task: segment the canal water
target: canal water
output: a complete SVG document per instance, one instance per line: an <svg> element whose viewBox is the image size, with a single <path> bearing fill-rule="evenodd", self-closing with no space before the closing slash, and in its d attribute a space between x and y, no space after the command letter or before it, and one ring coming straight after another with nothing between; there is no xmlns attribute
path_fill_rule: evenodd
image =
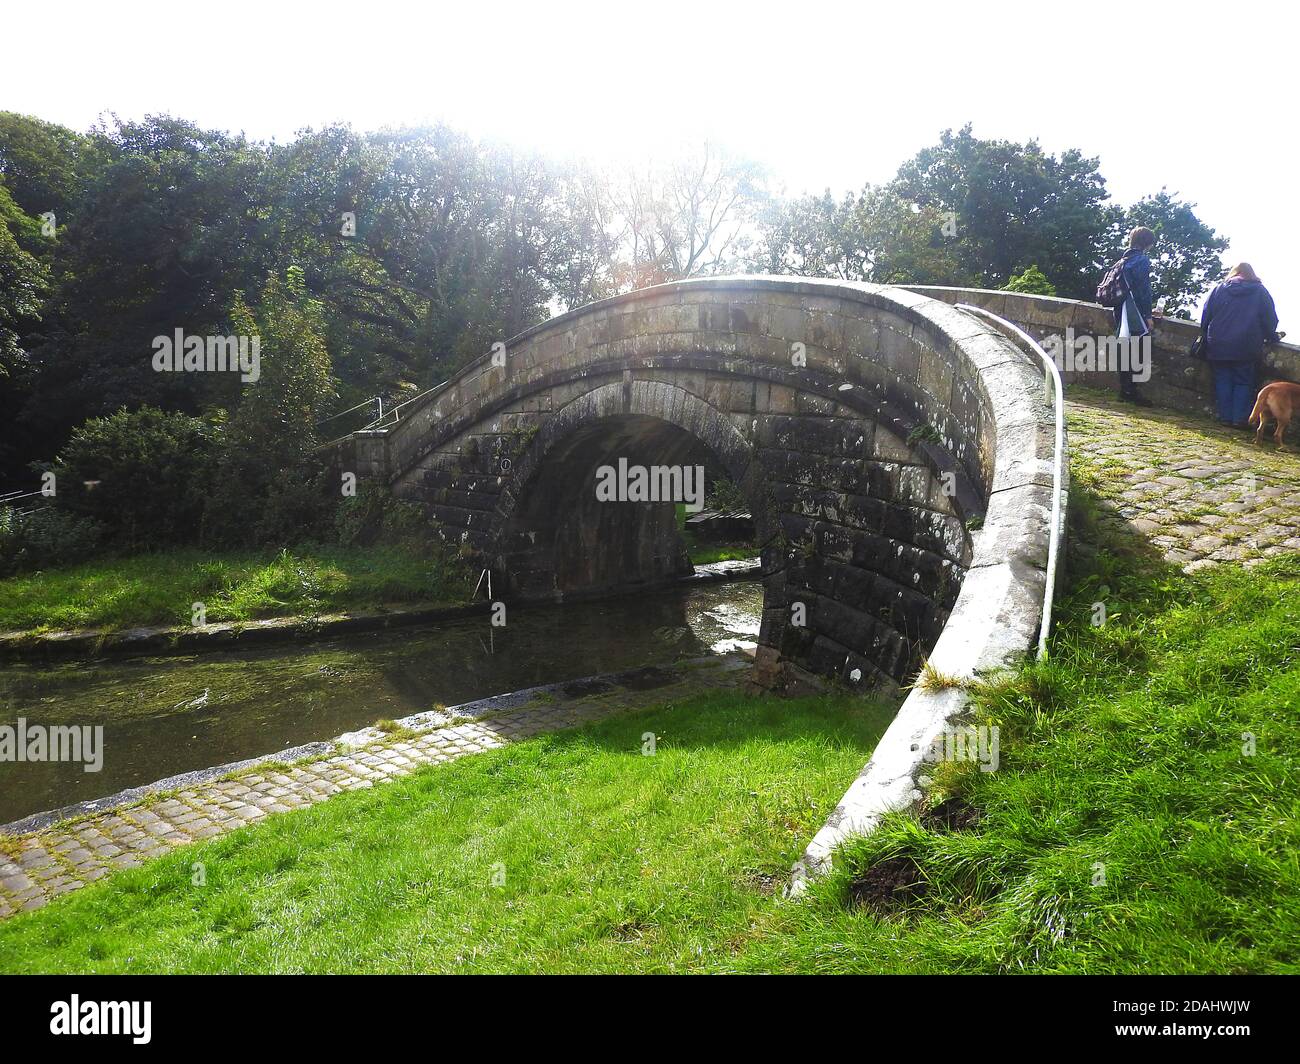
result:
<svg viewBox="0 0 1300 1064"><path fill-rule="evenodd" d="M524 688L603 672L729 651L756 641L762 606L762 583L743 581L674 589L602 601L512 611L505 627L491 628L487 615L440 625L342 637L337 641L176 657L108 658L79 663L0 666L0 725L103 725L103 764L99 772L84 772L82 764L0 761L0 825L39 811L100 797L183 772L266 754L311 741L324 740L376 722Z"/></svg>

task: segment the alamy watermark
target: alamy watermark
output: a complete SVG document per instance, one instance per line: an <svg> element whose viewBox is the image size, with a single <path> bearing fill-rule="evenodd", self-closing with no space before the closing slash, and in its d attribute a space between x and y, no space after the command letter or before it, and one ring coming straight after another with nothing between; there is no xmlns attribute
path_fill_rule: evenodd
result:
<svg viewBox="0 0 1300 1064"><path fill-rule="evenodd" d="M654 466L630 465L626 458L619 458L617 467L602 464L596 471L596 499L602 502L665 502L684 503L687 511L698 512L704 508L704 466L678 466L674 465Z"/></svg>
<svg viewBox="0 0 1300 1064"><path fill-rule="evenodd" d="M25 718L20 717L15 725L0 725L0 762L83 762L85 772L100 772L103 764L103 726L28 725Z"/></svg>
<svg viewBox="0 0 1300 1064"><path fill-rule="evenodd" d="M186 335L182 329L176 328L173 336L160 335L153 338L152 345L154 351L152 366L157 372L238 372L245 383L255 383L260 377L260 336L214 336Z"/></svg>
<svg viewBox="0 0 1300 1064"><path fill-rule="evenodd" d="M1135 383L1144 383L1151 378L1152 342L1150 334L1136 337L1076 335L1072 327L1067 327L1064 336L1053 334L1041 341L1043 349L1061 372L1100 372L1111 373L1119 371L1130 373Z"/></svg>
<svg viewBox="0 0 1300 1064"><path fill-rule="evenodd" d="M51 1034L80 1036L93 1035L130 1036L134 1044L142 1045L151 1042L151 1001L107 1001L83 1000L76 994L71 994L69 1001L57 1000L50 1005L51 1018L49 1028Z"/></svg>

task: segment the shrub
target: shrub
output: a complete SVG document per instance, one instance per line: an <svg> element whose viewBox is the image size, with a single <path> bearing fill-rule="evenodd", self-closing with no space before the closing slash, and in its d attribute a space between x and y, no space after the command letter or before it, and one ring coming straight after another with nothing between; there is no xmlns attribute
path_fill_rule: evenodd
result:
<svg viewBox="0 0 1300 1064"><path fill-rule="evenodd" d="M387 487L362 482L356 496L342 500L335 514L335 535L342 546L400 545L422 550L437 540L437 535L423 511L417 506L396 498Z"/></svg>
<svg viewBox="0 0 1300 1064"><path fill-rule="evenodd" d="M1018 275L1013 273L1008 283L1002 290L1021 293L1054 296L1058 293L1056 288L1036 265L1031 265Z"/></svg>
<svg viewBox="0 0 1300 1064"><path fill-rule="evenodd" d="M80 562L90 558L101 549L107 531L103 524L91 518L77 516L54 506L46 506L23 517L12 507L0 507L0 576Z"/></svg>
<svg viewBox="0 0 1300 1064"><path fill-rule="evenodd" d="M74 432L54 464L58 507L101 522L111 543L129 549L162 546L172 547L193 542L199 537L204 506L216 461L215 433L209 424L192 416L145 407L90 420Z"/></svg>
<svg viewBox="0 0 1300 1064"><path fill-rule="evenodd" d="M287 546L318 538L329 526L333 502L325 484L325 472L314 452L317 441L314 425L326 401L333 395L330 358L323 338L322 308L306 296L302 270L292 266L285 277L270 276L255 309L237 293L231 315L233 332L260 338L260 378L249 384L222 430L220 470L208 503L206 530L214 541L225 542L237 537L246 542Z"/></svg>

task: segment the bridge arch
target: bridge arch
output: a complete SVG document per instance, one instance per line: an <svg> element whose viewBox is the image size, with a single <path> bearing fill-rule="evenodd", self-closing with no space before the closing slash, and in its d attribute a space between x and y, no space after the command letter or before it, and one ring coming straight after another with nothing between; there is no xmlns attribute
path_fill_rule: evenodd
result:
<svg viewBox="0 0 1300 1064"><path fill-rule="evenodd" d="M658 582L689 573L690 565L680 555L674 504L601 504L592 488L595 469L624 458L634 465L685 465L707 455L710 468L721 471L742 490L752 512L759 545L769 545L779 533L775 505L750 441L731 421L706 401L672 383L634 379L628 383L610 382L576 396L553 415L527 444L498 500L494 542L487 553L517 594L562 594L568 589L589 590ZM602 538L626 549L612 557L602 552ZM586 565L586 579L571 563L579 559Z"/></svg>
<svg viewBox="0 0 1300 1064"><path fill-rule="evenodd" d="M617 451L678 461L698 453L739 483L754 507L763 545L765 607L756 671L762 683L778 683L786 661L860 685L906 683L938 640L973 569L1016 565L1018 586L1041 582L1045 560L1052 421L1033 358L982 322L926 296L880 286L743 276L681 282L616 297L553 319L507 343L505 358L484 356L445 384L398 408L390 424L352 436L341 460L426 506L448 538L477 551L516 595L564 595L603 585L615 570L572 555L607 549L637 582L673 575L672 551L658 541L666 526L647 512L627 521L593 511L588 478L594 459ZM545 512L550 504L581 510L575 523ZM589 529L600 522L608 547ZM799 603L807 624L792 623Z"/></svg>

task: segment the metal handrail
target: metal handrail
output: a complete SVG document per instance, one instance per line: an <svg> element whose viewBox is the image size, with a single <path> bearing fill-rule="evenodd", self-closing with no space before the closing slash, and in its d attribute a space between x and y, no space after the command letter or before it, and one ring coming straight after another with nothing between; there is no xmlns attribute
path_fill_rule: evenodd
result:
<svg viewBox="0 0 1300 1064"><path fill-rule="evenodd" d="M376 429L382 427L385 419L391 416L393 425L401 422L401 412L413 404L425 401L448 388L456 378L453 377L427 389L391 407L387 414L381 413L380 417L366 425L364 429Z"/></svg>
<svg viewBox="0 0 1300 1064"><path fill-rule="evenodd" d="M1061 501L1063 480L1064 444L1063 382L1056 364L1035 339L1014 323L984 308L958 302L957 309L985 317L1014 333L1026 346L1039 355L1046 368L1046 381L1051 383L1054 395L1055 429L1055 454L1053 478L1053 491L1043 615L1039 639L1037 656L1040 661L1047 657L1047 644L1050 631L1061 526Z"/></svg>
<svg viewBox="0 0 1300 1064"><path fill-rule="evenodd" d="M318 427L362 408L369 406L377 401L379 402L380 417L382 417L382 396L372 396L353 406L344 410L331 415L314 424Z"/></svg>

